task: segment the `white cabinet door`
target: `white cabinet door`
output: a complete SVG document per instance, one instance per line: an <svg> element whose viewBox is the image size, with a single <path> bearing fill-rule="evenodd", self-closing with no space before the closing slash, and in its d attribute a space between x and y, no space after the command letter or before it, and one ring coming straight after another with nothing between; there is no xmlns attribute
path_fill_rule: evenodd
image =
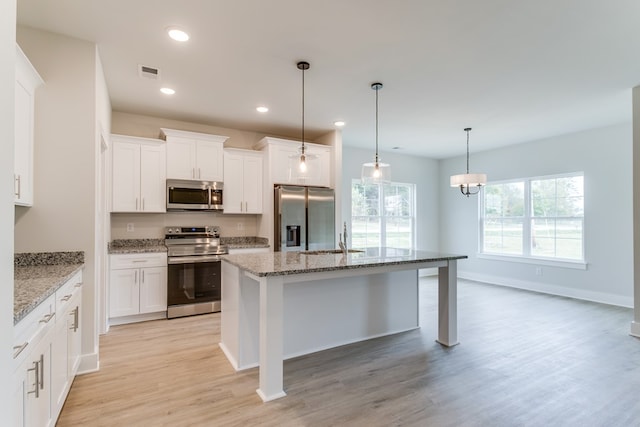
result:
<svg viewBox="0 0 640 427"><path fill-rule="evenodd" d="M229 151L225 150L224 155L224 193L223 197L224 207L224 213L243 213L244 205L244 200L243 187L244 183L243 172L244 157L236 151Z"/></svg>
<svg viewBox="0 0 640 427"><path fill-rule="evenodd" d="M52 412L55 416L62 407L66 397L67 384L69 380L68 369L68 323L65 314L56 320L55 331L51 346L51 398Z"/></svg>
<svg viewBox="0 0 640 427"><path fill-rule="evenodd" d="M243 175L245 207L245 213L256 214L262 213L263 189L263 160L261 154L251 154L245 156L244 162Z"/></svg>
<svg viewBox="0 0 640 427"><path fill-rule="evenodd" d="M223 143L208 141L204 141L196 140L197 150L196 149L197 156L196 167L197 175L197 179L208 181L223 181L224 177L223 172Z"/></svg>
<svg viewBox="0 0 640 427"><path fill-rule="evenodd" d="M167 179L197 179L196 168L197 147L196 140L173 136L167 139L167 152L166 175Z"/></svg>
<svg viewBox="0 0 640 427"><path fill-rule="evenodd" d="M166 151L164 146L141 145L140 150L140 210L146 212L166 212Z"/></svg>
<svg viewBox="0 0 640 427"><path fill-rule="evenodd" d="M239 150L232 149L224 151L224 213L248 213L255 214L262 213L262 154L258 152L253 152L246 150Z"/></svg>
<svg viewBox="0 0 640 427"><path fill-rule="evenodd" d="M15 94L14 112L15 110L14 123L14 201L16 205L33 206L33 156L34 134L34 110L35 90L43 81L20 48L16 45Z"/></svg>
<svg viewBox="0 0 640 427"><path fill-rule="evenodd" d="M112 210L115 212L137 212L140 208L140 181L141 177L140 162L140 145L135 143L114 141L112 145L113 154L112 163L113 168L112 181L112 191L113 197Z"/></svg>
<svg viewBox="0 0 640 427"><path fill-rule="evenodd" d="M123 269L121 270L111 270L110 277L109 313L110 317L115 317L139 314L139 269Z"/></svg>
<svg viewBox="0 0 640 427"><path fill-rule="evenodd" d="M13 373L11 385L12 389L11 398L12 400L10 404L12 409L13 419L16 426L20 427L25 425L24 420L24 407L25 403L24 399L25 393L25 377L24 373L26 370L26 361Z"/></svg>
<svg viewBox="0 0 640 427"><path fill-rule="evenodd" d="M167 267L149 267L140 269L140 286L139 309L139 313L151 313L167 310Z"/></svg>
<svg viewBox="0 0 640 427"><path fill-rule="evenodd" d="M23 370L25 376L24 393L24 421L26 426L50 426L51 417L51 336L47 335L40 343L30 354L30 357L26 359Z"/></svg>

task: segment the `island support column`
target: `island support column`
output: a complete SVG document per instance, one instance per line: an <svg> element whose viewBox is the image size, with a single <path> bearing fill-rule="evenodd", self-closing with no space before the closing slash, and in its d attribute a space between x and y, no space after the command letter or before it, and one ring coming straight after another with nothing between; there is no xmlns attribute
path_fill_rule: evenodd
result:
<svg viewBox="0 0 640 427"><path fill-rule="evenodd" d="M446 266L439 267L438 272L438 280L439 284L438 291L438 335L437 342L446 346L453 346L458 344L457 331L457 260L448 260Z"/></svg>
<svg viewBox="0 0 640 427"><path fill-rule="evenodd" d="M283 276L273 276L271 277L261 277L259 281L260 293L259 353L259 386L257 392L264 402L287 396L283 389Z"/></svg>

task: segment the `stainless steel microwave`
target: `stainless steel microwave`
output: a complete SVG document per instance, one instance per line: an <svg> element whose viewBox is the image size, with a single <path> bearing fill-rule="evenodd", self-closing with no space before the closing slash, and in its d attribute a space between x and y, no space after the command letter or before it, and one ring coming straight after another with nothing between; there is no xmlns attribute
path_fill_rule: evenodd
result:
<svg viewBox="0 0 640 427"><path fill-rule="evenodd" d="M217 182L208 181L176 180L167 180L167 191L166 195L167 205L166 207L167 211L188 211L192 210L209 211L223 211L223 182Z"/></svg>

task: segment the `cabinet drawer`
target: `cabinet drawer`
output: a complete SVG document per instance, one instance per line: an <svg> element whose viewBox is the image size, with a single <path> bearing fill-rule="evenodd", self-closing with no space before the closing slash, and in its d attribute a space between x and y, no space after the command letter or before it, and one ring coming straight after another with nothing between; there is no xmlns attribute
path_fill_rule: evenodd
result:
<svg viewBox="0 0 640 427"><path fill-rule="evenodd" d="M80 271L70 279L56 291L55 295L56 309L56 321L61 321L63 318L72 298L77 294L81 287L83 282L82 277L82 272Z"/></svg>
<svg viewBox="0 0 640 427"><path fill-rule="evenodd" d="M55 294L50 296L19 322L14 327L13 354L13 368L18 367L24 358L55 323Z"/></svg>
<svg viewBox="0 0 640 427"><path fill-rule="evenodd" d="M153 253L151 254L119 254L110 256L110 269L117 269L142 268L149 267L162 267L167 266L167 257L166 253Z"/></svg>

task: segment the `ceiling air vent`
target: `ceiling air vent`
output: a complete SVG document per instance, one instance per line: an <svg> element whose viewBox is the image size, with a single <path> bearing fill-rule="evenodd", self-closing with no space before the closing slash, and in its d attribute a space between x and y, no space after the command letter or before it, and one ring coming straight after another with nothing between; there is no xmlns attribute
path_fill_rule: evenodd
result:
<svg viewBox="0 0 640 427"><path fill-rule="evenodd" d="M160 70L156 68L152 67L146 66L139 64L138 67L138 73L140 77L149 79L158 80L160 79Z"/></svg>

